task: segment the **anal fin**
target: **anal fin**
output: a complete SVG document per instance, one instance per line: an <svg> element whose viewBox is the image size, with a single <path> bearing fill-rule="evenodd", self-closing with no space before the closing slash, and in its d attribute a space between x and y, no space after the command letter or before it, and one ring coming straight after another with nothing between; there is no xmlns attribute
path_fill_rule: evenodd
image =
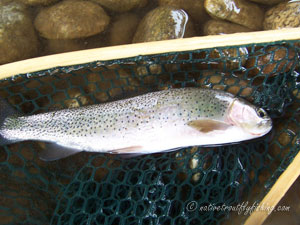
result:
<svg viewBox="0 0 300 225"><path fill-rule="evenodd" d="M110 151L110 153L115 154L137 154L135 153L139 154L143 147L141 146L132 146L128 147L119 149L117 149Z"/></svg>
<svg viewBox="0 0 300 225"><path fill-rule="evenodd" d="M120 154L120 157L125 159L139 157L139 156L143 156L151 154L161 154L176 151L180 149L183 149L183 147L174 148L170 149L157 151L147 152L137 152L142 150L142 146L133 146L131 147L122 149L118 149L110 152L110 153L115 154Z"/></svg>
<svg viewBox="0 0 300 225"><path fill-rule="evenodd" d="M39 153L39 157L41 160L48 161L52 161L68 157L77 153L81 152L81 150L66 147L53 143L47 143L46 146L46 148Z"/></svg>

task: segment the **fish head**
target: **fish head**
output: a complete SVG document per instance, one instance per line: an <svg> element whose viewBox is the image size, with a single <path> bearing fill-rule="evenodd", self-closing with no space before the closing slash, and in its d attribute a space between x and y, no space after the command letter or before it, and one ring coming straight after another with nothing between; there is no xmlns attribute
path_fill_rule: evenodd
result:
<svg viewBox="0 0 300 225"><path fill-rule="evenodd" d="M268 133L272 128L272 121L271 119L266 112L266 111L261 108L255 106L241 99L234 99L234 100L231 104L228 112L228 116L227 118L231 124L237 126L241 128L246 132L254 136L260 137Z"/></svg>

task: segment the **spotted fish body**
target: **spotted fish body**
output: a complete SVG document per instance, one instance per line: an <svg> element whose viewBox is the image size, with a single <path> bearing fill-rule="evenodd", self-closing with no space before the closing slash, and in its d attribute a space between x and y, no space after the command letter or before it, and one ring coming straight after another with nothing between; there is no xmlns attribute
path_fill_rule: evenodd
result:
<svg viewBox="0 0 300 225"><path fill-rule="evenodd" d="M243 141L265 135L271 128L271 120L266 114L258 116L256 107L227 93L210 89L190 88L172 89L150 93L132 98L108 103L77 108L69 109L29 116L13 117L7 117L0 128L0 139L12 142L27 140L37 140L51 142L63 147L71 149L71 153L61 155L44 156L48 160L61 158L76 152L83 151L118 153L132 153L143 154L159 152L177 148L195 145L212 145ZM256 114L247 126L242 125L245 119L241 114L246 110L242 107L253 109ZM231 117L236 116L237 120Z"/></svg>

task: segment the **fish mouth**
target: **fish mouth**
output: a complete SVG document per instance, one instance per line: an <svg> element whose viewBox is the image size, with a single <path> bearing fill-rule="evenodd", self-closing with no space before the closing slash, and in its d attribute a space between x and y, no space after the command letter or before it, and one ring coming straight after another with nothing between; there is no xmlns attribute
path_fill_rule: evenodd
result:
<svg viewBox="0 0 300 225"><path fill-rule="evenodd" d="M228 109L228 113L226 118L226 122L234 126L240 127L241 129L250 134L257 137L262 136L268 133L272 128L272 122L271 118L267 116L266 118L259 118L258 120L250 121L247 122L244 118L244 112L246 111L245 107L240 104L245 104L251 107L253 107L253 106L242 100L235 98L232 102ZM241 118L236 119L234 116L237 114L237 110L238 111Z"/></svg>
<svg viewBox="0 0 300 225"><path fill-rule="evenodd" d="M266 119L264 120L259 123L258 123L257 127L261 129L262 129L262 131L258 133L250 132L252 135L258 136L262 136L268 133L272 130L272 120L270 119Z"/></svg>

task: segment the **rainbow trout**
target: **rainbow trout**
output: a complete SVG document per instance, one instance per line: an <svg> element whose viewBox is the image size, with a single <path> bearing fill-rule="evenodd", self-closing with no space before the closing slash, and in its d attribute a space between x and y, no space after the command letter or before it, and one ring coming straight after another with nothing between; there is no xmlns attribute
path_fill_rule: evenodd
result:
<svg viewBox="0 0 300 225"><path fill-rule="evenodd" d="M11 116L12 110L5 106L0 106L0 144L7 144L27 140L37 140L55 143L54 147L48 148L39 155L43 160L56 160L83 151L101 152L123 154L144 154L162 152L189 146L204 146L225 144L244 141L262 136L269 132L272 127L271 119L264 110L226 92L211 89L189 88L181 88L155 92L123 100L101 104L50 112L28 116Z"/></svg>

